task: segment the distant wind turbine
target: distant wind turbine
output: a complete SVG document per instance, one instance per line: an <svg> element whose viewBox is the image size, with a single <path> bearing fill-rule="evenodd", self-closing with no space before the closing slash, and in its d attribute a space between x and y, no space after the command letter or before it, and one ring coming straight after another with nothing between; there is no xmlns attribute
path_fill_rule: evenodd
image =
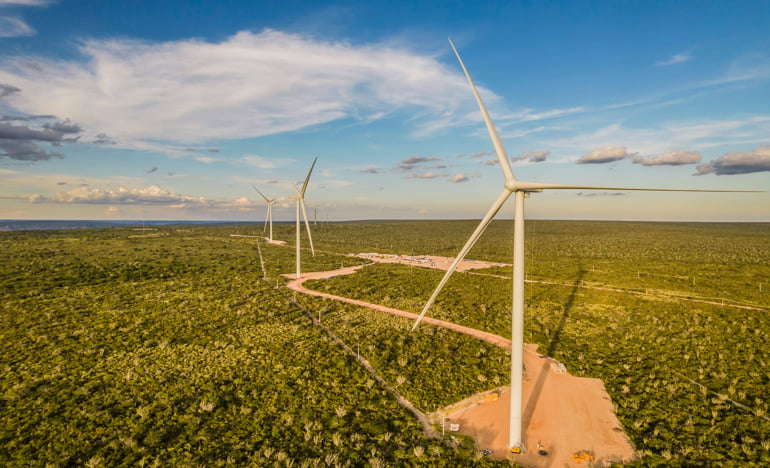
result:
<svg viewBox="0 0 770 468"><path fill-rule="evenodd" d="M300 209L304 219L311 248L311 251L314 257L314 249L305 206L304 201L304 197L312 172L318 158L315 158L300 190L295 184L295 189L297 193L296 197L294 197L296 200L296 278L301 278L300 245L300 233L301 229L300 224Z"/></svg>
<svg viewBox="0 0 770 468"><path fill-rule="evenodd" d="M273 238L272 215L272 205L276 203L276 198L268 199L256 186L252 185L252 186L265 200L267 204L267 211L265 223L266 228L269 222L269 241L272 242Z"/></svg>
<svg viewBox="0 0 770 468"><path fill-rule="evenodd" d="M614 190L698 192L751 192L734 190L704 190L614 187L573 185L520 181L514 177L508 158L495 128L476 88L451 39L450 44L464 72L484 119L505 179L503 189L449 268L423 309L411 330L416 328L456 268L483 233L486 228L511 194L514 194L514 224L512 320L511 369L511 389L509 447L514 454L524 450L521 436L522 430L523 339L524 293L524 200L531 192L541 192L546 189Z"/></svg>

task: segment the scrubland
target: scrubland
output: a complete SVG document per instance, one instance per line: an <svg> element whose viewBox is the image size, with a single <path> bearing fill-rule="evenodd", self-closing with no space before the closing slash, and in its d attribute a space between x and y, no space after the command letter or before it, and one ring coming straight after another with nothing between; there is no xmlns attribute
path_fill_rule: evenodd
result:
<svg viewBox="0 0 770 468"><path fill-rule="evenodd" d="M408 320L328 300L292 294L281 286L294 270L293 227L276 225L274 237L291 242L285 246L271 245L253 236L261 234L262 226L168 226L145 232L128 228L0 233L0 340L0 462L4 465L209 465L346 466L496 464L478 454L469 439L427 439L419 423L355 359L309 319L316 316L414 405L427 412L487 389L507 384L508 353L457 333L422 325L412 334ZM770 461L770 404L765 393L770 384L770 297L770 224L631 223L528 221L525 341L539 344L541 351L563 361L573 374L603 379L624 427L641 456L637 465L767 465ZM343 254L366 252L455 256L476 223L456 222L347 223L314 225L315 257L303 250L303 271L332 269L365 262ZM510 337L510 269L502 268L455 274L429 315ZM407 265L368 265L353 275L305 283L311 288L418 312L443 273ZM494 222L468 257L509 263L511 259L511 222Z"/></svg>

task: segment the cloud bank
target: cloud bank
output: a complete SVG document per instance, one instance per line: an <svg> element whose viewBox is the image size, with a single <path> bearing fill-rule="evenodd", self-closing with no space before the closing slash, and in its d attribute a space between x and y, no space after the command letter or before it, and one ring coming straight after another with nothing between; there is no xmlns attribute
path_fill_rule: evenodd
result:
<svg viewBox="0 0 770 468"><path fill-rule="evenodd" d="M747 152L731 152L723 155L713 161L697 166L697 171L696 175L714 174L719 175L731 175L770 171L770 144L756 147L753 151Z"/></svg>
<svg viewBox="0 0 770 468"><path fill-rule="evenodd" d="M628 153L625 146L621 147L608 146L603 148L599 148L583 155L577 160L577 163L582 164L599 164L613 162L627 158L634 157L637 153Z"/></svg>
<svg viewBox="0 0 770 468"><path fill-rule="evenodd" d="M259 33L242 32L217 43L194 40L154 43L128 39L86 40L79 45L82 62L30 57L10 57L0 62L0 81L14 91L8 104L18 111L30 114L51 114L68 117L93 133L107 134L124 146L129 142L201 142L210 140L246 138L291 131L344 118L356 118L368 121L407 107L423 108L416 121L416 126L431 127L428 116L451 115L459 107L469 107L467 86L462 75L431 57L383 44L356 46L342 42L319 41L296 34L267 30Z"/></svg>
<svg viewBox="0 0 770 468"><path fill-rule="evenodd" d="M680 150L678 151L666 152L659 155L646 157L638 156L634 157L632 161L635 164L640 164L644 166L659 166L663 165L674 166L698 163L701 159L701 155L700 152L689 152Z"/></svg>
<svg viewBox="0 0 770 468"><path fill-rule="evenodd" d="M63 153L56 151L46 151L42 145L49 145L57 147L66 142L74 142L78 140L75 136L81 132L80 126L71 122L52 119L48 116L32 117L13 117L5 116L0 119L0 159L7 158L19 161L35 161L48 160L54 158L63 158Z"/></svg>
<svg viewBox="0 0 770 468"><path fill-rule="evenodd" d="M411 171L419 165L428 162L437 161L440 159L436 157L413 155L403 160L397 167L403 171Z"/></svg>
<svg viewBox="0 0 770 468"><path fill-rule="evenodd" d="M67 191L59 192L49 198L39 193L33 194L26 199L31 203L106 205L112 207L133 205L160 206L172 209L217 210L248 212L247 211L262 209L265 204L243 197L231 200L211 200L201 197L173 192L154 185L137 188L127 188L123 186L113 189L108 189L83 185Z"/></svg>
<svg viewBox="0 0 770 468"><path fill-rule="evenodd" d="M33 195L30 201L37 202L77 203L88 204L135 204L166 205L181 204L207 205L210 203L203 197L195 197L188 195L177 194L153 185L148 187L130 189L123 187L112 189L95 188L82 186L63 192L59 192L51 198L47 198L40 195Z"/></svg>
<svg viewBox="0 0 770 468"><path fill-rule="evenodd" d="M441 173L435 173L430 171L422 173L412 173L406 176L407 179L429 179L442 178L447 176L447 174Z"/></svg>
<svg viewBox="0 0 770 468"><path fill-rule="evenodd" d="M519 156L510 158L512 162L528 161L531 162L541 162L545 161L550 153L550 151L527 151Z"/></svg>

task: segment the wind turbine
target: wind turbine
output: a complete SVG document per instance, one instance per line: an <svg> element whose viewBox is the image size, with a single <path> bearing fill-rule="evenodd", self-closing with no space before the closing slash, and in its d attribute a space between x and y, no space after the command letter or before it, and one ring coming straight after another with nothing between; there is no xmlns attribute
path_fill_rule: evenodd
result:
<svg viewBox="0 0 770 468"><path fill-rule="evenodd" d="M304 195L308 185L310 177L317 160L317 158L315 158L300 190L295 184L295 189L297 193L296 197L294 197L296 200L296 278L301 278L300 245L300 233L301 229L300 224L300 209L304 219L311 248L311 251L314 257L314 249L304 201Z"/></svg>
<svg viewBox="0 0 770 468"><path fill-rule="evenodd" d="M705 190L615 187L574 185L522 181L514 178L508 158L500 139L480 96L457 50L450 39L450 44L464 72L484 119L505 179L503 189L451 265L421 312L412 329L416 328L458 265L480 237L511 194L514 194L514 237L513 262L511 372L511 385L509 449L516 454L524 449L522 438L523 333L524 301L524 200L531 192L541 192L548 189L613 190L701 192L740 192L733 190Z"/></svg>
<svg viewBox="0 0 770 468"><path fill-rule="evenodd" d="M262 192L258 190L256 186L252 185L253 188L264 198L267 203L267 211L265 223L266 227L269 222L269 240L271 243L273 239L272 218L272 205L276 203L276 198L268 199Z"/></svg>

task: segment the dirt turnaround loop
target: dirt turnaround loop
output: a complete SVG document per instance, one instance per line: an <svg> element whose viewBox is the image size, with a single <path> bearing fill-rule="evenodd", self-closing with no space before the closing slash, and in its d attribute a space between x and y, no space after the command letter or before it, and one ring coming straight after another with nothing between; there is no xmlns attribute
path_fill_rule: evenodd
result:
<svg viewBox="0 0 770 468"><path fill-rule="evenodd" d="M635 459L635 453L615 414L611 400L600 379L573 377L557 360L538 354L536 345L526 344L524 354L525 378L523 386L523 405L522 412L524 453L511 455L508 451L510 392L506 389L474 396L438 411L432 415L439 426L444 417L444 429L448 435L454 431L475 437L479 450L491 450L490 457L501 459L510 458L518 464L531 467L602 466L606 462L627 462ZM301 284L306 280L351 274L364 266L357 266L332 271L305 273L302 279L294 279L287 284L289 288L303 293L354 304L393 314L416 319L418 314L307 289ZM501 347L510 348L510 340L490 333L431 318L425 317L424 322L468 334ZM431 259L425 267L448 268L448 262ZM465 267L480 268L479 261ZM546 455L539 455L538 449L545 450Z"/></svg>

